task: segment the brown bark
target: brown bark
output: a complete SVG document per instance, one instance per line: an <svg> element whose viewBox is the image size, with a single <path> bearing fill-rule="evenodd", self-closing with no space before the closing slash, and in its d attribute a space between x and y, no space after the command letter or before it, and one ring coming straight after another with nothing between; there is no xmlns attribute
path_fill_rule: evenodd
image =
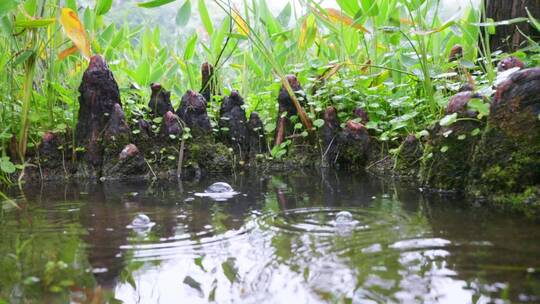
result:
<svg viewBox="0 0 540 304"><path fill-rule="evenodd" d="M539 42L540 34L533 26L524 22L516 24L497 26L495 34L491 36L490 46L492 51L499 50L509 52L515 51L524 46L527 41L526 35ZM486 14L487 18L491 18L497 21L502 21L520 17L528 17L526 7L534 18L540 18L540 0L486 0Z"/></svg>

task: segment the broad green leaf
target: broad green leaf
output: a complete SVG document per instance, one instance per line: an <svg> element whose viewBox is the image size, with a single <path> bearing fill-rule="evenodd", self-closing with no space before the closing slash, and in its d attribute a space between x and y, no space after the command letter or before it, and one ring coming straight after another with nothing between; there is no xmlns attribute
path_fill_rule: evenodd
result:
<svg viewBox="0 0 540 304"><path fill-rule="evenodd" d="M51 24L55 23L55 19L51 18L52 19L46 19L26 20L19 20L15 22L15 26L17 27L28 28L36 28L49 26Z"/></svg>
<svg viewBox="0 0 540 304"><path fill-rule="evenodd" d="M369 0L360 0L362 6L363 14L371 17L376 16L379 14L379 8L377 4L377 1Z"/></svg>
<svg viewBox="0 0 540 304"><path fill-rule="evenodd" d="M324 120L322 119L319 119L315 120L313 124L318 128L321 128L324 124Z"/></svg>
<svg viewBox="0 0 540 304"><path fill-rule="evenodd" d="M191 14L191 0L186 0L179 10L176 19L176 24L181 27L185 26L188 22L190 18Z"/></svg>
<svg viewBox="0 0 540 304"><path fill-rule="evenodd" d="M341 9L345 12L350 15L355 16L360 9L360 7L358 1L359 0L337 0L337 2Z"/></svg>
<svg viewBox="0 0 540 304"><path fill-rule="evenodd" d="M73 11L77 11L78 10L77 5L77 0L66 0L66 7L72 9Z"/></svg>
<svg viewBox="0 0 540 304"><path fill-rule="evenodd" d="M212 22L209 15L205 0L198 0L198 6L201 19L202 22L207 32L210 37L212 35L214 31Z"/></svg>
<svg viewBox="0 0 540 304"><path fill-rule="evenodd" d="M0 167L1 171L2 171L9 174L13 173L16 171L16 167L15 166L7 157L2 157L4 158L0 159Z"/></svg>
<svg viewBox="0 0 540 304"><path fill-rule="evenodd" d="M148 8L153 8L165 5L175 1L177 0L151 0L153 1L149 1L141 3L137 3L137 4L139 7Z"/></svg>
<svg viewBox="0 0 540 304"><path fill-rule="evenodd" d="M0 18L1 18L9 13L9 12L17 7L19 3L17 0L1 0L0 3Z"/></svg>
<svg viewBox="0 0 540 304"><path fill-rule="evenodd" d="M31 16L35 16L37 11L37 0L26 0L24 3L24 8L28 15Z"/></svg>
<svg viewBox="0 0 540 304"><path fill-rule="evenodd" d="M187 61L193 58L196 48L196 44L198 40L198 37L196 33L187 41L186 46L184 52L184 60Z"/></svg>
<svg viewBox="0 0 540 304"><path fill-rule="evenodd" d="M113 0L98 0L98 1L96 4L96 15L100 16L105 14L111 9Z"/></svg>

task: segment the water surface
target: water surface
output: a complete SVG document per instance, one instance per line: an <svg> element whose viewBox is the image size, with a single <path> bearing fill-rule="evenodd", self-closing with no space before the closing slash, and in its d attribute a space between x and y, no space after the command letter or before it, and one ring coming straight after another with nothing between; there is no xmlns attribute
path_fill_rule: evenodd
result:
<svg viewBox="0 0 540 304"><path fill-rule="evenodd" d="M405 186L371 176L332 172L313 172L309 171L274 175L242 174L226 177L213 177L196 182L79 184L28 186L17 201L23 210L5 210L0 217L0 303L47 302L53 303L101 301L132 303L326 303L472 303L540 302L540 225L517 216L495 213L482 207L465 204L462 199L425 195L415 187ZM194 195L216 181L228 182L240 193L223 202ZM144 229L134 229L130 223L140 213L147 215L155 225ZM336 214L347 210L352 216L352 222L343 224L336 220Z"/></svg>

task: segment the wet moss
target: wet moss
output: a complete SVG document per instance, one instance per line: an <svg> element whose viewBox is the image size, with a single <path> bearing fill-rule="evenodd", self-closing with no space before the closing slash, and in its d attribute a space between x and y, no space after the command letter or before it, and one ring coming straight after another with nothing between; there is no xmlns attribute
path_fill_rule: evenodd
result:
<svg viewBox="0 0 540 304"><path fill-rule="evenodd" d="M496 207L501 209L524 214L531 218L540 218L540 186L531 186L526 188L522 192L518 193L513 193L509 194L501 193L490 196L490 202Z"/></svg>
<svg viewBox="0 0 540 304"><path fill-rule="evenodd" d="M413 135L409 135L399 147L395 159L394 171L401 177L406 178L413 178L417 176L419 172L420 168L421 159L423 154L423 149L421 144L419 140Z"/></svg>
<svg viewBox="0 0 540 304"><path fill-rule="evenodd" d="M463 192L467 184L466 178L469 174L474 151L479 141L478 137L470 135L476 128L482 128L482 123L478 121L461 121L454 124L450 127L435 127L431 133L431 139L425 147L423 158L420 169L420 179L422 184L430 188L458 191Z"/></svg>
<svg viewBox="0 0 540 304"><path fill-rule="evenodd" d="M236 163L233 151L222 143L215 142L211 136L199 137L197 141L198 142L190 143L186 149L187 163L188 166L195 163L205 172L231 172Z"/></svg>
<svg viewBox="0 0 540 304"><path fill-rule="evenodd" d="M481 141L475 152L472 167L469 178L470 184L468 191L471 195L485 197L488 201L492 201L499 206L507 206L530 214L539 212L533 210L538 208L538 204L529 204L529 200L531 189L537 189L540 182L540 142L519 140L522 137L512 138L498 128L490 127L484 133Z"/></svg>

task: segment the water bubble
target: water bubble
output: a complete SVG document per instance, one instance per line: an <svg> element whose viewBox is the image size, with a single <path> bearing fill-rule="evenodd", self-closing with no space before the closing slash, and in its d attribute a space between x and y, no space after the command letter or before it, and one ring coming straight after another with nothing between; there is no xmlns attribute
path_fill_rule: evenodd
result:
<svg viewBox="0 0 540 304"><path fill-rule="evenodd" d="M229 184L222 182L216 182L208 187L203 193L196 193L193 195L200 197L208 197L213 200L218 201L225 201L233 197L239 193L235 191Z"/></svg>
<svg viewBox="0 0 540 304"><path fill-rule="evenodd" d="M207 193L223 193L232 192L234 191L232 187L228 184L224 182L216 182L208 187L205 191Z"/></svg>
<svg viewBox="0 0 540 304"><path fill-rule="evenodd" d="M155 224L156 223L152 222L148 216L144 214L140 213L135 216L130 225L127 226L127 228L133 229L136 233L140 235L144 235L150 231Z"/></svg>
<svg viewBox="0 0 540 304"><path fill-rule="evenodd" d="M351 213L347 211L342 211L336 214L336 224L348 224L352 222L353 221L353 217Z"/></svg>
<svg viewBox="0 0 540 304"><path fill-rule="evenodd" d="M146 215L141 213L136 215L131 224L131 226L136 227L145 227L149 225L150 225L151 222L150 218Z"/></svg>

